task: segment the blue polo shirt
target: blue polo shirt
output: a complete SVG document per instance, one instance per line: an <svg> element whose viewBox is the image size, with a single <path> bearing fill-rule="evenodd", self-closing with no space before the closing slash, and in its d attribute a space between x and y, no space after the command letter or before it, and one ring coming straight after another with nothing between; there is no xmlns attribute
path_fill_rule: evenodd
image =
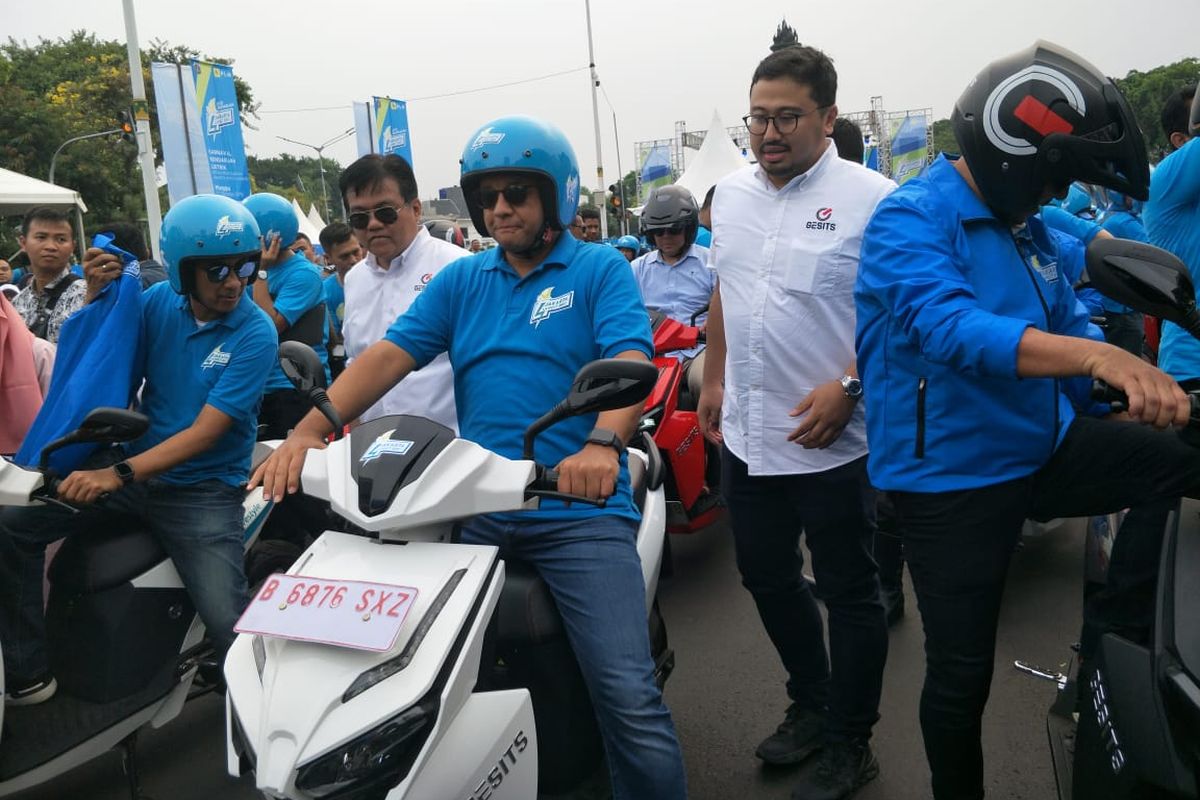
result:
<svg viewBox="0 0 1200 800"><path fill-rule="evenodd" d="M408 352L421 368L442 352L448 352L454 372L456 406L461 435L507 458L522 458L524 429L566 396L577 371L588 362L630 350L653 354L648 319L629 265L616 249L582 244L569 235L561 235L544 262L522 279L506 261L501 247L459 260L441 270L389 329L384 338ZM604 509L543 500L540 510L501 515L509 519L579 519L610 513L636 520L625 460L622 456L617 490ZM552 466L581 449L597 418L594 414L564 420L538 436L534 450L537 462Z"/></svg>
<svg viewBox="0 0 1200 800"><path fill-rule="evenodd" d="M344 286L338 281L338 276L334 273L323 280L323 294L328 316L332 321L336 331L340 334L344 321L345 299Z"/></svg>
<svg viewBox="0 0 1200 800"><path fill-rule="evenodd" d="M194 317L187 297L175 293L167 282L157 283L144 292L142 319L144 341L148 342L140 410L152 420L147 433L127 447L130 456L146 451L192 425L205 405L210 405L234 419L233 423L212 447L158 477L166 483L189 484L213 478L235 486L246 482L257 431L257 419L267 373L276 362L278 342L274 324L246 293L230 314L200 326Z"/></svg>
<svg viewBox="0 0 1200 800"><path fill-rule="evenodd" d="M324 290L320 270L300 253L294 253L290 258L267 271L267 286L277 313L284 317L290 325L294 325L305 313L324 302ZM284 389L293 389L292 385L276 361L266 383L266 392ZM328 335L327 326L322 325L322 339L319 345L313 345L328 375L328 358L327 353Z"/></svg>
<svg viewBox="0 0 1200 800"><path fill-rule="evenodd" d="M1200 137L1196 137L1161 161L1151 176L1150 196L1142 216L1149 242L1174 254L1186 264L1194 282L1200 283ZM1200 343L1174 323L1164 322L1158 366L1178 380L1200 377Z"/></svg>

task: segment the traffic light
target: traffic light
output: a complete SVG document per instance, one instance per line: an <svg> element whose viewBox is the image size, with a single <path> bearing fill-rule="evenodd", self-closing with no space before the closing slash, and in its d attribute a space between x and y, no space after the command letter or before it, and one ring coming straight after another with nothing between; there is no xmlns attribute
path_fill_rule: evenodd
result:
<svg viewBox="0 0 1200 800"><path fill-rule="evenodd" d="M137 143L132 115L130 111L119 111L118 118L118 126L121 138L127 142L136 145Z"/></svg>
<svg viewBox="0 0 1200 800"><path fill-rule="evenodd" d="M608 187L609 197L609 204L612 210L619 214L622 207L622 202L620 189L619 185L614 183Z"/></svg>

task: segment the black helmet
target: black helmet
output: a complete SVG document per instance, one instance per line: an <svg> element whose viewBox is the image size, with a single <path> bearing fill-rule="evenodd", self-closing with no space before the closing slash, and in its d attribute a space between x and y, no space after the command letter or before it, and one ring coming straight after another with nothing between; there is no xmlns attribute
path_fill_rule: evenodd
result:
<svg viewBox="0 0 1200 800"><path fill-rule="evenodd" d="M647 200L641 215L641 227L648 240L653 244L655 231L680 226L684 228L686 239L685 249L693 244L698 232L698 217L699 209L693 194L685 188L677 185L668 185L655 188Z"/></svg>
<svg viewBox="0 0 1200 800"><path fill-rule="evenodd" d="M1032 47L989 64L968 86L957 101L952 115L953 133L980 192L997 216L1014 222L1035 209L1047 186L1059 192L1078 180L1107 187L1143 200L1148 197L1149 171L1144 139L1129 105L1114 83L1083 59L1058 46L1039 40Z"/></svg>
<svg viewBox="0 0 1200 800"><path fill-rule="evenodd" d="M466 247L465 238L461 229L452 221L444 219L435 219L424 222L424 224L431 236L449 242L465 249Z"/></svg>

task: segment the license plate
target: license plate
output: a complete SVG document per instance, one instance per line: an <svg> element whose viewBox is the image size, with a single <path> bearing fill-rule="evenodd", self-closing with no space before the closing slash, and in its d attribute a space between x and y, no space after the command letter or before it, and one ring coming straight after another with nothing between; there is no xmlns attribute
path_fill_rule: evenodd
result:
<svg viewBox="0 0 1200 800"><path fill-rule="evenodd" d="M267 579L234 627L235 632L283 638L384 653L392 647L418 593L417 588L381 583L324 579L310 576L277 574Z"/></svg>

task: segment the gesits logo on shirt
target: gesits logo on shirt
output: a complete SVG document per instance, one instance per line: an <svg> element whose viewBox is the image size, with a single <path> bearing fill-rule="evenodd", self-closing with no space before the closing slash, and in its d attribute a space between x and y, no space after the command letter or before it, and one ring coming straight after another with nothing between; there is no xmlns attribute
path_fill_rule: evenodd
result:
<svg viewBox="0 0 1200 800"><path fill-rule="evenodd" d="M202 370L206 370L215 366L227 366L231 358L231 353L222 350L224 341L215 347L202 362Z"/></svg>
<svg viewBox="0 0 1200 800"><path fill-rule="evenodd" d="M573 289L557 297L552 296L554 287L550 286L540 292L535 300L531 314L530 322L535 328L539 327L541 322L547 319L554 313L571 308L573 304Z"/></svg>
<svg viewBox="0 0 1200 800"><path fill-rule="evenodd" d="M815 219L806 222L806 229L813 230L819 230L836 231L836 223L830 220L834 210L830 207L818 208L815 214Z"/></svg>

